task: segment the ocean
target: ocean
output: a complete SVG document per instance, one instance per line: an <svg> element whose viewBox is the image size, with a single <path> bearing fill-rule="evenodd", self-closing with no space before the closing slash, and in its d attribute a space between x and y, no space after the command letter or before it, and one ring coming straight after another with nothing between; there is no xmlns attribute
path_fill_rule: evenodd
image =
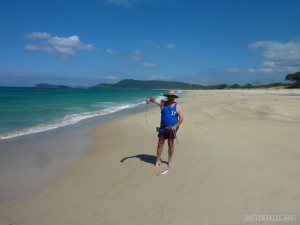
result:
<svg viewBox="0 0 300 225"><path fill-rule="evenodd" d="M98 117L116 112L125 109L134 107L140 105L145 104L145 99L150 96L158 98L163 98L163 94L166 90L136 90L114 89L78 89L74 88L66 89L52 89L26 88L0 87L0 140L13 138L26 135L47 131L74 124L89 118Z"/></svg>

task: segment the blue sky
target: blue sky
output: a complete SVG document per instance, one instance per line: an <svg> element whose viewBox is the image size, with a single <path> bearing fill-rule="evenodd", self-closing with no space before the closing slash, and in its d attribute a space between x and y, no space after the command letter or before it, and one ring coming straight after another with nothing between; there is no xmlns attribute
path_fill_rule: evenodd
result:
<svg viewBox="0 0 300 225"><path fill-rule="evenodd" d="M156 80L173 80L207 85L224 83L231 84L235 83L244 84L248 83L259 84L283 81L286 74L300 71L300 1L296 0L191 0L87 0L83 1L59 0L46 1L38 0L1 0L0 5L0 86L30 86L42 82L57 84L92 86L102 82L115 83L123 79Z"/></svg>

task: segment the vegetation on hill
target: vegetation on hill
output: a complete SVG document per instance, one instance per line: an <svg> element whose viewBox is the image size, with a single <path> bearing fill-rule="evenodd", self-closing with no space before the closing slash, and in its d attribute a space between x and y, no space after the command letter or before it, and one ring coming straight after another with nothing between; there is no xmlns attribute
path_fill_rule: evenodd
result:
<svg viewBox="0 0 300 225"><path fill-rule="evenodd" d="M42 88L57 89L63 89L70 88L69 86L61 85L55 85L44 83L40 83L36 85L33 87L38 88Z"/></svg>
<svg viewBox="0 0 300 225"><path fill-rule="evenodd" d="M255 86L251 84L239 85L240 84L226 85L228 84L209 85L205 86L196 84L191 84L182 82L170 81L161 81L155 80L149 81L145 81L129 79L125 79L115 84L109 84L105 83L101 84L91 87L91 88L102 89L100 88L123 89L121 88L130 89L171 89L194 90L209 90L232 89L241 89L264 88L273 88L280 87L280 88L284 87L288 88L291 84L283 83L274 83L266 85L261 85Z"/></svg>
<svg viewBox="0 0 300 225"><path fill-rule="evenodd" d="M165 81L155 80L147 81L143 80L125 79L118 82L114 84L104 83L99 84L89 88L96 89L170 89L193 90L201 90L224 89L241 89L264 88L300 88L300 71L295 73L286 75L285 80L293 83L275 83L264 85L257 85L247 84L243 85L235 84L230 85L226 84L210 85L206 86L197 84L192 84L183 82L173 81ZM64 85L56 85L41 83L34 86L34 87L39 88L71 88Z"/></svg>
<svg viewBox="0 0 300 225"><path fill-rule="evenodd" d="M91 88L116 88L137 89L201 89L205 87L201 85L199 85L186 83L174 81L161 81L157 80L145 81L130 79L126 79L114 84L109 84L105 83L94 86Z"/></svg>
<svg viewBox="0 0 300 225"><path fill-rule="evenodd" d="M285 80L289 81L293 83L293 87L300 88L300 71L299 71L297 72L296 72L292 74L287 74L285 78Z"/></svg>

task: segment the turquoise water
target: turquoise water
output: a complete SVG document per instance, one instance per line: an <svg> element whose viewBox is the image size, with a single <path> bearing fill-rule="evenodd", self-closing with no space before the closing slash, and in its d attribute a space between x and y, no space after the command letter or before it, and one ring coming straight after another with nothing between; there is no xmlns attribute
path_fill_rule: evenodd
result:
<svg viewBox="0 0 300 225"><path fill-rule="evenodd" d="M27 88L6 88L0 87L0 139L7 139L34 133L42 132L77 123L85 119L96 117L116 112L120 110L137 106L145 103L145 98L151 96L161 98L165 90L135 90L113 89L49 89Z"/></svg>

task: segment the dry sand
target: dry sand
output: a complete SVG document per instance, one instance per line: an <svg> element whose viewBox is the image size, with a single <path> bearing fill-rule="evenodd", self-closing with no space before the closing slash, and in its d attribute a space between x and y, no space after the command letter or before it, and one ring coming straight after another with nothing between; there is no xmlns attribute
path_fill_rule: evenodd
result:
<svg viewBox="0 0 300 225"><path fill-rule="evenodd" d="M215 225L254 224L300 224L300 150L299 146L300 120L300 94L299 90L227 91L188 91L184 97L177 99L184 109L184 121L178 133L179 146L175 144L174 166L166 175L156 176L168 166L164 163L158 168L154 168L157 139L155 129L160 119L159 107L148 110L146 122L144 113L131 114L101 125L91 133L97 140L90 154L65 174L44 188L34 196L24 201L0 208L0 225L100 225L151 225L155 224L190 225L198 224ZM244 222L243 215L289 215L296 216L296 221L286 222ZM167 147L165 146L162 160L167 161Z"/></svg>

